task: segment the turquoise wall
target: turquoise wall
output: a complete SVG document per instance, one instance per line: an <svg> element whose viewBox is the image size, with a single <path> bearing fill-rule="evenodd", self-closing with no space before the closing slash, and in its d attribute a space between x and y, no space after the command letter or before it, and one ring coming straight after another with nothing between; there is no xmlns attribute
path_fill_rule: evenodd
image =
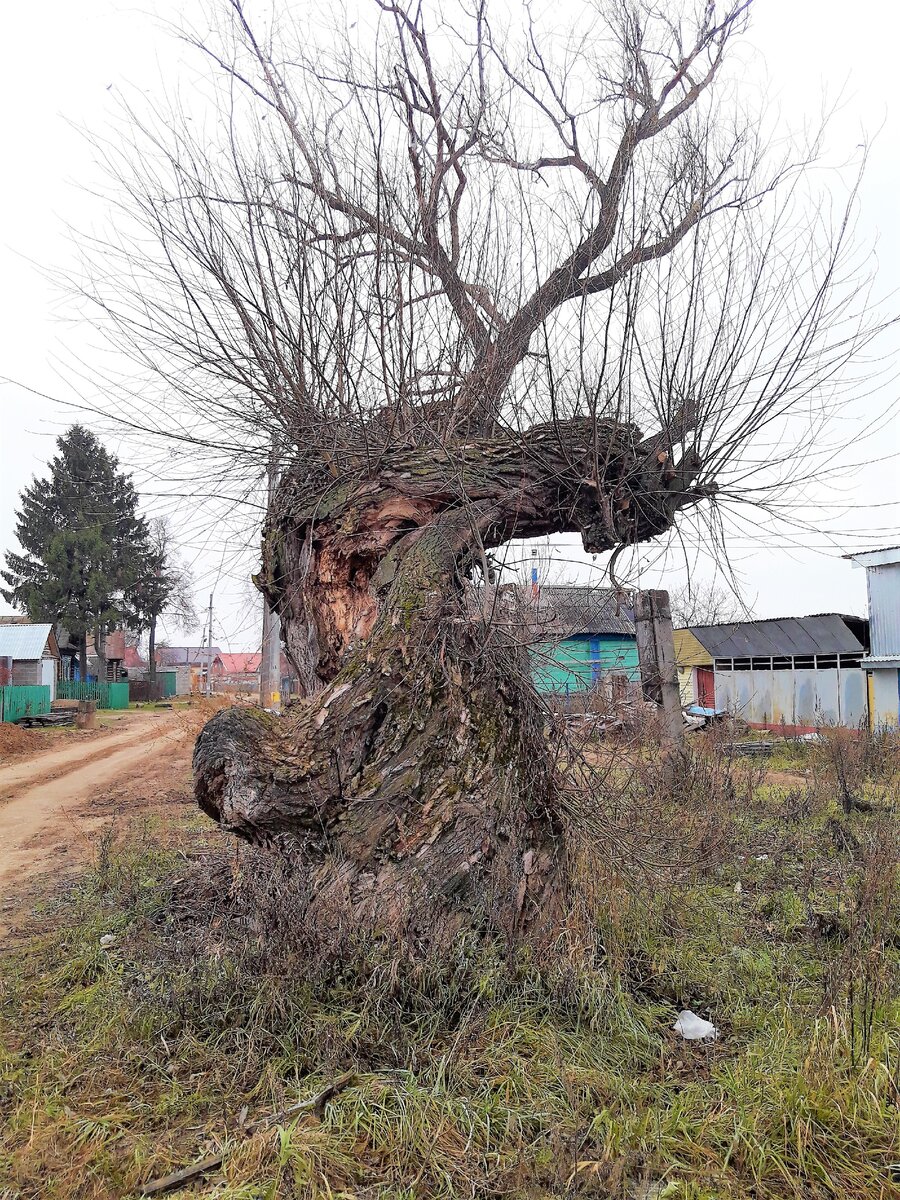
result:
<svg viewBox="0 0 900 1200"><path fill-rule="evenodd" d="M600 679L610 674L622 674L636 682L639 678L638 656L635 638L620 635L583 635L556 642L540 644L532 648L532 673L537 690L542 693L565 694L587 690Z"/></svg>

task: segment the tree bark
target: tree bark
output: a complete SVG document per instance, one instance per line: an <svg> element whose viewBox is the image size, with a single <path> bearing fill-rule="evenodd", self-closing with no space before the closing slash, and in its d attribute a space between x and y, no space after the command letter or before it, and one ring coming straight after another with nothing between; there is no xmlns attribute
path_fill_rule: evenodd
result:
<svg viewBox="0 0 900 1200"><path fill-rule="evenodd" d="M97 625L94 629L94 639L95 655L98 663L97 672L98 682L107 682L106 643L106 632L104 627Z"/></svg>
<svg viewBox="0 0 900 1200"><path fill-rule="evenodd" d="M306 874L311 898L307 922L329 937L348 929L409 939L417 946L451 945L463 927L547 943L557 935L566 905L569 879L560 789L540 703L532 687L526 653L512 632L476 615L463 582L467 570L486 550L511 538L577 529L591 552L649 538L668 528L677 509L709 492L691 485L698 464L669 465L669 454L645 443L633 426L572 421L472 442L447 453L414 446L367 460L353 448L328 465L296 463L279 486L264 538L262 570L257 581L281 617L286 652L307 686L307 698L279 719L258 710L226 708L203 729L195 751L196 792L202 809L238 836L286 848Z"/></svg>
<svg viewBox="0 0 900 1200"><path fill-rule="evenodd" d="M157 616L151 615L149 619L148 638L148 652L149 656L148 675L150 694L151 699L154 699L153 692L155 687L157 674L155 661Z"/></svg>

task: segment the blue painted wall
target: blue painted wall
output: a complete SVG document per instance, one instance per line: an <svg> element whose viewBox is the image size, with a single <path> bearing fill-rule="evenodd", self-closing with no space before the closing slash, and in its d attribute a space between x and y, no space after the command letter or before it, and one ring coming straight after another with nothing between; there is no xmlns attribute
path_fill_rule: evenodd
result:
<svg viewBox="0 0 900 1200"><path fill-rule="evenodd" d="M577 635L562 641L537 645L532 650L532 673L537 690L543 694L566 694L587 690L604 677L613 674L621 674L636 682L639 678L638 656L635 638L623 635Z"/></svg>

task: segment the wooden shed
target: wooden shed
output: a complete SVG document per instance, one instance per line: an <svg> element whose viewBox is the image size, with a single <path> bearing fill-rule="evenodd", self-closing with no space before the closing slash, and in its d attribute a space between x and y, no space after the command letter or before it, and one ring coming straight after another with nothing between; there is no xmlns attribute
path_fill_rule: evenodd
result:
<svg viewBox="0 0 900 1200"><path fill-rule="evenodd" d="M48 686L51 692L51 700L55 698L59 667L60 654L55 633L51 624L22 623L0 623L0 661L9 661L9 683L13 686Z"/></svg>
<svg viewBox="0 0 900 1200"><path fill-rule="evenodd" d="M617 592L611 589L574 585L544 585L536 599L533 621L536 632L532 646L533 677L538 691L545 694L568 695L589 690L603 680L615 675L634 681L639 679L638 655L633 614Z"/></svg>
<svg viewBox="0 0 900 1200"><path fill-rule="evenodd" d="M713 708L715 704L715 688L714 661L711 654L689 628L682 628L673 631L676 664L682 704Z"/></svg>

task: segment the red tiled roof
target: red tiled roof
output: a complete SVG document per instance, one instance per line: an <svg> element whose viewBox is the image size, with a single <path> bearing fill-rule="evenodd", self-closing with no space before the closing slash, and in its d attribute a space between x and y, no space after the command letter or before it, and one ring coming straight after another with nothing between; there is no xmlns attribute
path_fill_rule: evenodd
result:
<svg viewBox="0 0 900 1200"><path fill-rule="evenodd" d="M141 656L136 647L126 646L123 659L123 666L127 669L133 669L146 667L147 663Z"/></svg>

